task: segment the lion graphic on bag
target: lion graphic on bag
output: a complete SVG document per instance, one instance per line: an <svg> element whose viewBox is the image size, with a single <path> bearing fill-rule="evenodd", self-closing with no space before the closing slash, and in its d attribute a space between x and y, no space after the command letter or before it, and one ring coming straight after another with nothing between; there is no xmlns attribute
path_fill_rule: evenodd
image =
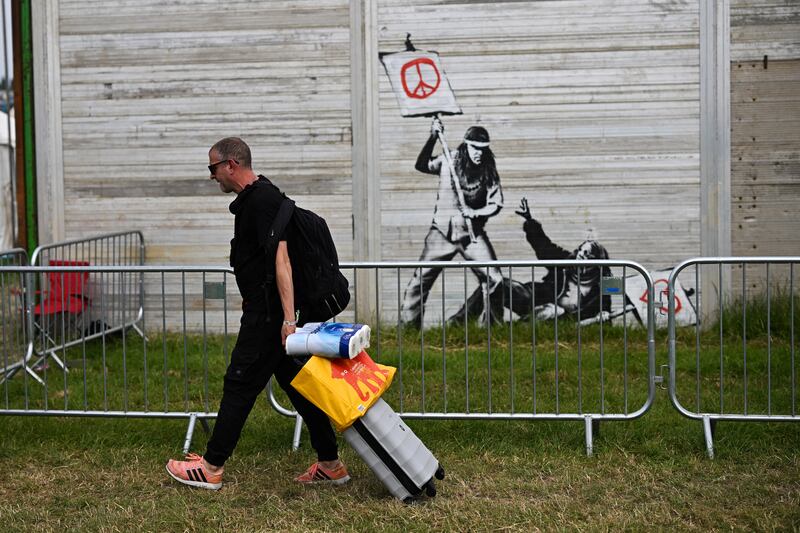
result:
<svg viewBox="0 0 800 533"><path fill-rule="evenodd" d="M347 368L344 363L337 360L331 360L331 376L335 379L342 379L355 390L359 397L363 401L367 401L371 394L378 393L385 382L389 372L378 367L371 359L366 358L362 361L359 361ZM369 389L366 391L362 389L362 385Z"/></svg>

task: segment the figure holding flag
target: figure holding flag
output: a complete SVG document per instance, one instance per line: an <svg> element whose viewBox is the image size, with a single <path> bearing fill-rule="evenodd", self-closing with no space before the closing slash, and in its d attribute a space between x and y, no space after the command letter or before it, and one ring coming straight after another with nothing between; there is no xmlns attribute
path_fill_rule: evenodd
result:
<svg viewBox="0 0 800 533"><path fill-rule="evenodd" d="M467 129L463 141L456 150L449 151L444 140L444 126L438 117L434 117L429 138L418 156L415 168L421 172L440 176L438 194L431 227L426 237L420 261L449 261L458 253L466 260L483 261L497 260L496 254L485 231L485 225L489 217L495 216L503 207L503 196L493 154L489 146L489 135L487 130L480 126L473 126ZM422 268L416 270L405 291L400 317L405 323L420 324L422 309L430 289L440 274L442 268ZM502 272L495 267L488 270L484 268L473 269L486 294L491 294L502 281ZM436 157L432 157L437 140L442 140L443 153Z"/></svg>
<svg viewBox="0 0 800 533"><path fill-rule="evenodd" d="M420 261L449 261L458 253L467 260L490 261L498 259L484 229L487 219L497 214L503 206L503 197L493 155L489 147L489 133L482 126L473 126L468 129L460 146L452 152L448 148L440 115L462 114L437 52L416 50L408 34L405 43L406 51L380 54L380 59L385 68L400 108L401 116L408 117L434 116L430 136L419 155L415 167L420 172L439 176L438 195L431 227L426 237ZM421 326L422 310L430 289L440 274L442 268L425 268L416 270L406 289L400 313L403 322ZM502 283L502 272L498 269L474 268L473 271L480 281L484 299ZM433 152L438 140L442 146L442 154L434 158Z"/></svg>

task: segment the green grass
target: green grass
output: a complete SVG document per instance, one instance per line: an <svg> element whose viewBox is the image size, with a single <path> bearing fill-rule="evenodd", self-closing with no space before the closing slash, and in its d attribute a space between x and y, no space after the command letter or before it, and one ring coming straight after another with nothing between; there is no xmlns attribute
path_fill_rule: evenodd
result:
<svg viewBox="0 0 800 533"><path fill-rule="evenodd" d="M481 531L681 529L800 530L800 425L792 423L719 423L716 435L716 459L706 459L701 424L678 415L661 389L650 412L637 420L602 423L593 458L585 456L582 421L408 421L413 429L434 452L448 473L435 499L410 507L394 500L344 442L341 451L354 480L344 487L301 487L290 480L313 460L305 432L300 451L290 451L293 421L273 413L265 399L256 404L235 454L226 466L225 485L220 492L194 490L172 481L163 470L167 458L179 456L187 422L164 420L33 417L0 417L0 466L5 474L0 487L0 520L4 530L173 531L235 530L240 531ZM403 366L403 374L385 395L390 404L408 410L490 412L534 412L555 413L632 412L645 402L647 390L646 336L642 330L604 327L601 351L599 326L581 329L581 343L572 324L561 321L556 344L552 324L514 325L512 342L507 324L488 331L477 325L462 327L401 332L389 327L373 333L373 355L383 363ZM151 337L145 358L143 345L137 337L108 339L104 358L96 343L67 352L66 357L79 364L66 377L50 366L47 392L29 382L31 407L143 409L147 383L147 409L216 410L225 363L223 338ZM700 335L701 406L713 407L722 381L726 406L735 403L735 383L744 370L740 339L731 332L722 339L723 379L719 379L719 333L712 328ZM783 333L769 339L773 410L786 410L791 382L785 378L792 347ZM679 396L693 402L697 367L694 329L678 332ZM764 408L761 375L767 360L767 337L756 332L747 343L751 409ZM18 404L23 380L19 376L0 389L0 403ZM666 363L666 334L658 332L657 364ZM198 425L192 449L202 452L207 437ZM116 394L127 382L129 395ZM491 340L491 363L485 346ZM535 359L530 343L537 338ZM560 367L555 373L555 349ZM559 406L553 398L558 386Z"/></svg>
<svg viewBox="0 0 800 533"><path fill-rule="evenodd" d="M693 327L680 329L676 335L676 351L677 395L682 404L697 412L715 412L775 415L800 415L800 298L789 299L787 291L777 290L768 301L764 295L753 296L744 302L738 300L727 306L720 317L698 329Z"/></svg>

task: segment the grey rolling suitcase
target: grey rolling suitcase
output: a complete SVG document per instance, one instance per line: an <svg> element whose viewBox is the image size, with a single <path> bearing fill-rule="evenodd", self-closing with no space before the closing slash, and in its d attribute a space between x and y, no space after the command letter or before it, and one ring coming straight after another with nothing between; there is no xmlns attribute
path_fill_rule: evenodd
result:
<svg viewBox="0 0 800 533"><path fill-rule="evenodd" d="M424 494L431 497L437 495L433 477L444 479L444 470L430 451L392 409L387 403L380 398L366 413L343 432L344 438L367 464L388 489L392 495L409 504Z"/></svg>

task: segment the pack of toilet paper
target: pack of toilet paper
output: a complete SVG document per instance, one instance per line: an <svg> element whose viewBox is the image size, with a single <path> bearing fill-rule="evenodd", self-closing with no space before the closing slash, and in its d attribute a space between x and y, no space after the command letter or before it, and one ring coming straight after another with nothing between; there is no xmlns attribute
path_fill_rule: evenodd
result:
<svg viewBox="0 0 800 533"><path fill-rule="evenodd" d="M369 346L371 330L369 326L362 324L328 322L330 323L308 323L287 337L286 346L287 355L316 355L328 358L339 358L352 359L362 351Z"/></svg>

